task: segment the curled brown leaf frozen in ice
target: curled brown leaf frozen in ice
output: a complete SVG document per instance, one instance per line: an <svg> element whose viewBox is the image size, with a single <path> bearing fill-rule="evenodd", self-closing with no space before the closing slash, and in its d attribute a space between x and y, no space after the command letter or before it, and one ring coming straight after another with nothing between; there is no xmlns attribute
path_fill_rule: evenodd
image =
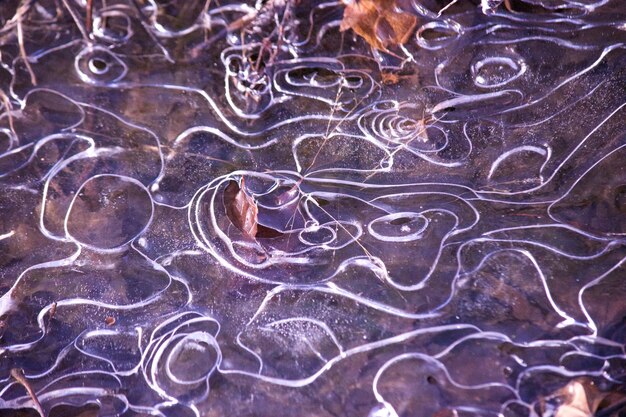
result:
<svg viewBox="0 0 626 417"><path fill-rule="evenodd" d="M557 407L554 413L554 417L586 417L619 415L618 412L626 406L626 391L619 387L615 390L603 390L596 385L593 380L586 378L580 378L570 382L557 393L560 403Z"/></svg>
<svg viewBox="0 0 626 417"><path fill-rule="evenodd" d="M252 238L256 237L258 224L258 208L252 196L250 196L245 188L245 180L243 176L238 184L236 181L231 180L224 190L223 200L228 217L236 228L240 230L246 237Z"/></svg>

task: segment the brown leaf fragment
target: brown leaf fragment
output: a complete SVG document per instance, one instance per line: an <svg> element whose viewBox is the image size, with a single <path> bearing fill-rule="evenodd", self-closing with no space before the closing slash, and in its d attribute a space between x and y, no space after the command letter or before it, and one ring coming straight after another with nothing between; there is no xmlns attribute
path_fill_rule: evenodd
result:
<svg viewBox="0 0 626 417"><path fill-rule="evenodd" d="M589 403L589 399L584 387L580 382L573 381L561 390L565 398L565 402L559 406L555 414L555 417L592 417L591 405Z"/></svg>
<svg viewBox="0 0 626 417"><path fill-rule="evenodd" d="M246 237L252 238L256 237L258 224L258 209L255 201L245 190L245 181L242 176L240 184L235 181L230 181L224 192L223 197L224 204L226 208L226 214L236 228L240 230Z"/></svg>
<svg viewBox="0 0 626 417"><path fill-rule="evenodd" d="M387 71L382 71L381 73L381 77L382 83L388 85L392 85L396 84L400 81L400 77L396 73Z"/></svg>
<svg viewBox="0 0 626 417"><path fill-rule="evenodd" d="M417 23L417 17L401 10L396 4L396 0L343 0L345 6L343 18L340 27L341 32L351 28L374 48L387 51L388 47L401 45L407 42Z"/></svg>
<svg viewBox="0 0 626 417"><path fill-rule="evenodd" d="M626 394L618 391L606 392L601 391L591 380L584 378L580 378L572 381L559 391L559 396L563 398L562 403L557 409L554 415L556 417L592 417L601 414L603 415L610 415L607 411L615 407L621 407L626 405Z"/></svg>
<svg viewBox="0 0 626 417"><path fill-rule="evenodd" d="M41 404L38 399L35 392L25 376L22 369L18 368L14 368L10 370L10 374L15 380L25 388L27 392L34 404L34 407L41 417L46 417L46 415Z"/></svg>
<svg viewBox="0 0 626 417"><path fill-rule="evenodd" d="M276 238L281 237L284 235L281 231L268 227L261 225L263 224L259 224L257 225L258 229L257 232L256 237L260 239L272 239Z"/></svg>
<svg viewBox="0 0 626 417"><path fill-rule="evenodd" d="M419 82L419 78L417 72L399 72L391 70L381 70L380 77L382 84L387 85L395 85L399 83L404 80L407 80L414 85Z"/></svg>
<svg viewBox="0 0 626 417"><path fill-rule="evenodd" d="M53 302L48 312L48 316L45 332L47 335L50 329L51 323L56 313L57 307L57 303Z"/></svg>
<svg viewBox="0 0 626 417"><path fill-rule="evenodd" d="M113 326L116 322L116 321L115 317L109 316L107 316L104 321L107 326Z"/></svg>

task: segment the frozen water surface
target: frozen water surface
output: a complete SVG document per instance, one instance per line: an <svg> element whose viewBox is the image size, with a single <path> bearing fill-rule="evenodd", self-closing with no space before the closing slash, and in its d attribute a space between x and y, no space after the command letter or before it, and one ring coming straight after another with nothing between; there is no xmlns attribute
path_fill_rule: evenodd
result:
<svg viewBox="0 0 626 417"><path fill-rule="evenodd" d="M352 31L339 31L345 5L337 1L273 0L245 3L228 1L95 0L91 25L87 24L85 0L2 1L0 5L0 327L0 416L38 416L34 396L48 416L299 416L427 417L626 416L626 60L626 5L623 0L562 0L458 1L450 6L434 0L397 0L396 9L417 19L406 44L376 51ZM259 210L255 237L238 225L232 211L233 200ZM385 38L394 29L379 25L377 35Z"/></svg>

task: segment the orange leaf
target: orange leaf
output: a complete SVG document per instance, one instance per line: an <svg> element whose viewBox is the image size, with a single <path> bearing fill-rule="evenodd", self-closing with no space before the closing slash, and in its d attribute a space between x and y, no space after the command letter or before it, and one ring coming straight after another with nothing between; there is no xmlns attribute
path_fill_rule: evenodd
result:
<svg viewBox="0 0 626 417"><path fill-rule="evenodd" d="M386 71L382 71L381 73L381 77L383 84L391 85L396 84L400 81L400 77L395 73Z"/></svg>
<svg viewBox="0 0 626 417"><path fill-rule="evenodd" d="M224 191L223 199L226 209L227 215L235 227L241 231L246 237L253 238L256 236L258 223L258 208L253 198L246 193L244 186L244 178L242 177L241 182L241 186L235 181L231 181Z"/></svg>
<svg viewBox="0 0 626 417"><path fill-rule="evenodd" d="M592 381L586 378L580 378L570 382L563 388L558 393L562 400L554 415L556 417L592 417L596 415L612 415L609 410L621 407L625 404L626 394L620 390L609 391L605 392L600 390Z"/></svg>
<svg viewBox="0 0 626 417"><path fill-rule="evenodd" d="M351 28L375 49L386 50L391 46L396 46L406 43L411 35L418 19L413 15L403 11L397 7L395 0L344 0L345 7L343 19L340 28L341 32Z"/></svg>
<svg viewBox="0 0 626 417"><path fill-rule="evenodd" d="M563 396L565 397L565 402L559 406L554 417L592 417L593 415L591 410L590 397L586 391L584 385L577 381L571 381L566 387L562 389Z"/></svg>

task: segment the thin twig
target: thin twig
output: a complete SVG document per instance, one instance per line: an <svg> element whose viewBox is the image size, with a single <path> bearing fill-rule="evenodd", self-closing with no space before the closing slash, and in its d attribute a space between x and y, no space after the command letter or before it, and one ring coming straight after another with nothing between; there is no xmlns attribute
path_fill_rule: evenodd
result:
<svg viewBox="0 0 626 417"><path fill-rule="evenodd" d="M86 7L86 29L88 34L91 35L91 34L93 30L93 0L87 0Z"/></svg>
<svg viewBox="0 0 626 417"><path fill-rule="evenodd" d="M139 18L147 33L153 41L162 52L166 60L171 63L175 63L174 59L171 56L166 48L162 44L156 36L151 29L151 23L143 13L139 5L136 0L129 1L137 13Z"/></svg>
<svg viewBox="0 0 626 417"><path fill-rule="evenodd" d="M341 83L338 89L336 94L335 101L332 106L331 111L325 133L323 139L322 143L318 149L311 162L305 171L305 173L308 172L315 163L318 156L329 138L330 134L330 128L335 112L335 111L339 104L339 98L341 97L344 81L343 74L342 76Z"/></svg>
<svg viewBox="0 0 626 417"><path fill-rule="evenodd" d="M9 127L12 133L17 137L17 135L14 124L13 113L13 108L11 103L8 97L4 92L5 91L0 90L0 99L4 105L6 110L7 115L9 124Z"/></svg>
<svg viewBox="0 0 626 417"><path fill-rule="evenodd" d="M305 171L305 174L312 168L323 147L324 147L330 136L334 134L339 128L352 114L361 104L365 100L366 95L364 95L357 101L352 109L345 114L333 128L331 131L330 128L335 111L335 108L339 105L338 101L342 91L343 83L343 75L342 78L342 83L338 92L333 108L329 117L329 121L326 132L324 136L324 139L318 150L311 163Z"/></svg>
<svg viewBox="0 0 626 417"><path fill-rule="evenodd" d="M25 376L22 369L18 368L13 368L10 372L11 376L20 384L25 388L27 392L34 404L34 407L40 415L42 417L46 417L46 415L41 404L38 399L35 392Z"/></svg>
<svg viewBox="0 0 626 417"><path fill-rule="evenodd" d="M90 40L89 35L80 18L75 11L68 2L68 0L62 0L63 3L65 7L69 12L71 16L75 22L78 28L82 35L88 43Z"/></svg>
<svg viewBox="0 0 626 417"><path fill-rule="evenodd" d="M338 219L331 215L328 211L321 207L320 203L315 202L316 206L322 211L328 215L329 217L335 221L335 225L337 225L343 229L354 241L363 251L370 261L375 262L373 255L367 250L364 245L359 242L357 236L353 235ZM313 197L309 198L315 201Z"/></svg>
<svg viewBox="0 0 626 417"><path fill-rule="evenodd" d="M34 73L31 66L24 46L24 38L22 24L22 20L23 16L27 13L31 6L32 2L28 0L23 0L20 5L18 9L16 14L17 18L17 35L19 47L20 54L29 73L32 85L37 85L37 81Z"/></svg>

